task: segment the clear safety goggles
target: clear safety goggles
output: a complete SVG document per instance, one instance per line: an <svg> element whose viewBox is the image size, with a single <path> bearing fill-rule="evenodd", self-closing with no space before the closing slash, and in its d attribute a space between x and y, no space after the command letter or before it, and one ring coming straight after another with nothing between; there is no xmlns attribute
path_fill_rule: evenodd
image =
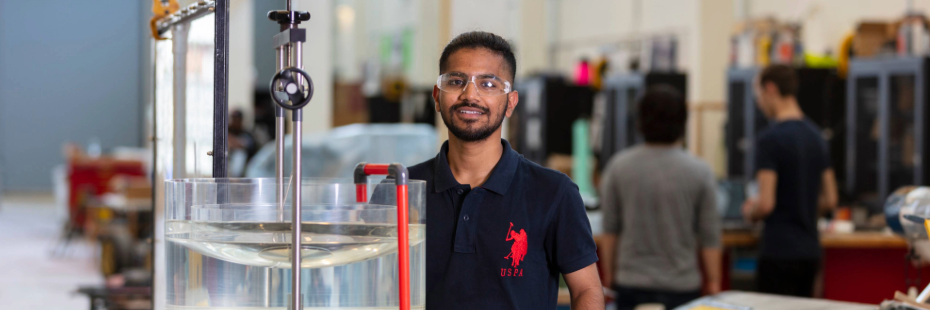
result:
<svg viewBox="0 0 930 310"><path fill-rule="evenodd" d="M482 75L470 76L461 73L453 72L440 75L437 79L437 87L442 91L455 94L459 94L463 92L469 83L475 85L475 88L480 96L495 96L507 94L512 91L510 82L504 80L494 75L486 74Z"/></svg>

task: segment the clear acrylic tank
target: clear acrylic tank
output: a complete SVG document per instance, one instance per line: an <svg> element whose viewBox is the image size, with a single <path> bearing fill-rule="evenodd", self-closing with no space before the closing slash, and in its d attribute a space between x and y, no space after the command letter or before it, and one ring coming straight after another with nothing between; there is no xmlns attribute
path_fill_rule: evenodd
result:
<svg viewBox="0 0 930 310"><path fill-rule="evenodd" d="M291 287L291 264L288 258L291 242L291 202L289 197L283 206L276 204L276 179L250 178L246 179L183 179L166 181L166 267L163 271L166 277L166 290L166 309L286 309ZM371 179L367 187L367 203L356 202L356 186L351 179L302 179L301 289L304 309L394 309L398 308L397 209L395 185L392 179ZM409 199L410 291L412 309L423 309L425 301L425 181L408 180Z"/></svg>

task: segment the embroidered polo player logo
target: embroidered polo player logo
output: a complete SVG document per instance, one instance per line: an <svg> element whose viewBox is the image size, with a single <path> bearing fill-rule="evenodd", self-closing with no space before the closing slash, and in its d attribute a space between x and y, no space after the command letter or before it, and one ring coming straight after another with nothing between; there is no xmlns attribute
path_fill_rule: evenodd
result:
<svg viewBox="0 0 930 310"><path fill-rule="evenodd" d="M524 229L520 229L519 233L512 229L514 224L511 221L505 241L514 241L509 254L504 259L512 259L511 266L515 268L519 266L520 263L524 258L526 254L528 246L527 239L527 235Z"/></svg>

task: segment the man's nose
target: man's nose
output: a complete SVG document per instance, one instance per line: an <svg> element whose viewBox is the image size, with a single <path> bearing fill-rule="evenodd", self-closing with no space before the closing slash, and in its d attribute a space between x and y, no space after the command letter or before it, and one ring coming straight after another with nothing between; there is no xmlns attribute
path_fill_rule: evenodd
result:
<svg viewBox="0 0 930 310"><path fill-rule="evenodd" d="M459 97L460 101L466 99L470 101L479 101L479 95L477 91L477 87L473 81L470 81L466 83L465 87Z"/></svg>

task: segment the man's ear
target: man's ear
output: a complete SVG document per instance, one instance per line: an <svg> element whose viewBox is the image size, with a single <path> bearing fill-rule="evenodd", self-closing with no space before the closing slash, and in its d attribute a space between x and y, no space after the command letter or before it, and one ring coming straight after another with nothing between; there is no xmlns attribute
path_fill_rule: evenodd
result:
<svg viewBox="0 0 930 310"><path fill-rule="evenodd" d="M771 94L778 95L780 98L780 93L777 86L774 82L768 81L770 82L766 82L763 86L764 92L767 94Z"/></svg>
<svg viewBox="0 0 930 310"><path fill-rule="evenodd" d="M517 91L513 91L507 94L508 98L508 104L507 109L505 115L507 118L511 117L518 103L519 99L519 95Z"/></svg>
<svg viewBox="0 0 930 310"><path fill-rule="evenodd" d="M441 112L440 107L440 102L439 97L440 91L436 85L435 84L432 92L432 96L435 104L434 108L436 112Z"/></svg>

